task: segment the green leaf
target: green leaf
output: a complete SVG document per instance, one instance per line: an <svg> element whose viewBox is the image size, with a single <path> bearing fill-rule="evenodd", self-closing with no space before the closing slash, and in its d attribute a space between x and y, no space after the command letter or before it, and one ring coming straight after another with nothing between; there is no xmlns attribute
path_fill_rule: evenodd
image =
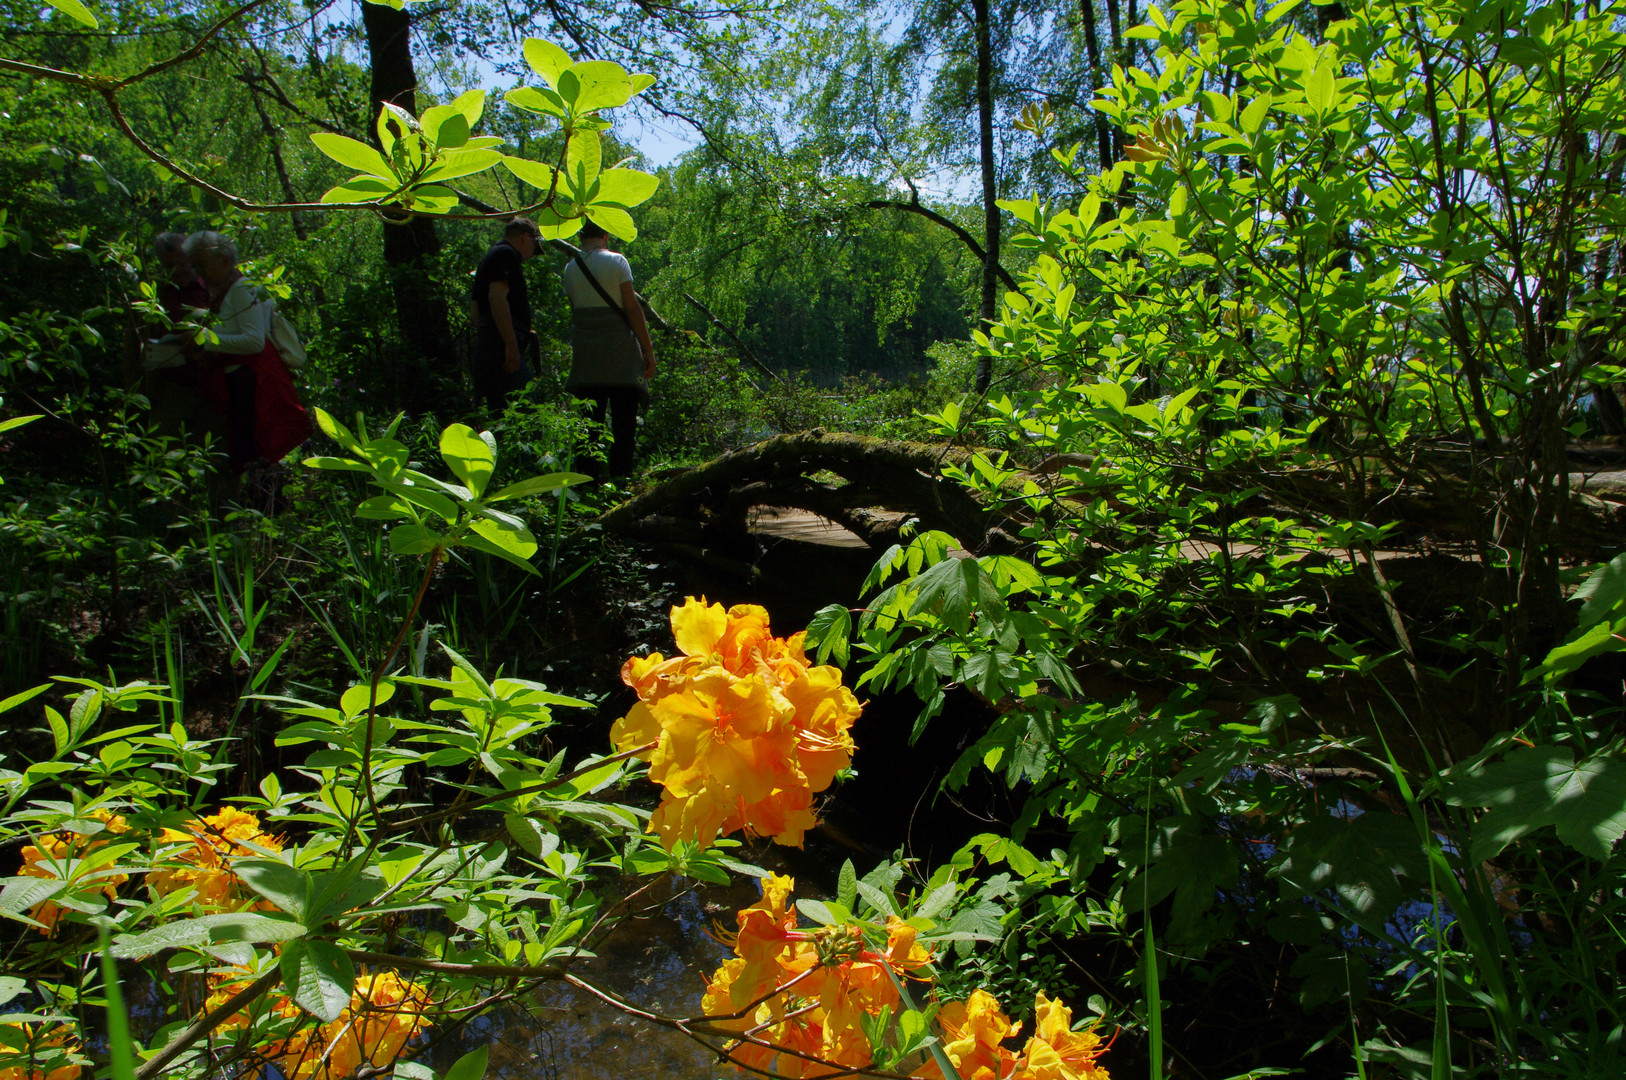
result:
<svg viewBox="0 0 1626 1080"><path fill-rule="evenodd" d="M311 905L311 915L307 922L314 927L351 911L364 907L385 888L381 872L371 866L369 857L364 854L351 859L342 869L313 875L312 884L315 898Z"/></svg>
<svg viewBox="0 0 1626 1080"><path fill-rule="evenodd" d="M527 38L522 45L523 56L532 70L552 87L556 87L561 74L572 66L572 58L564 49L550 42L537 38Z"/></svg>
<svg viewBox="0 0 1626 1080"><path fill-rule="evenodd" d="M552 167L543 163L511 156L504 156L502 160L504 166L515 176L523 182L542 191L553 191L558 175Z"/></svg>
<svg viewBox="0 0 1626 1080"><path fill-rule="evenodd" d="M98 931L106 1007L106 1016L113 1080L135 1080L135 1065L136 1047L129 1030L129 1016L124 1004L119 974L109 943L109 931L105 923L98 926Z"/></svg>
<svg viewBox="0 0 1626 1080"><path fill-rule="evenodd" d="M494 470L496 455L488 435L477 434L467 425L458 423L449 426L442 433L439 444L440 453L453 473L459 478L476 498L482 494Z"/></svg>
<svg viewBox="0 0 1626 1080"><path fill-rule="evenodd" d="M832 654L838 666L846 666L849 661L849 648L852 624L850 610L843 604L832 604L820 609L808 623L806 641L817 647L815 662L822 665Z"/></svg>
<svg viewBox="0 0 1626 1080"><path fill-rule="evenodd" d="M52 683L47 682L12 695L0 701L0 713L4 713L32 699L52 687Z"/></svg>
<svg viewBox="0 0 1626 1080"><path fill-rule="evenodd" d="M311 134L310 139L322 153L339 163L368 175L394 180L396 174L384 157L374 148L357 140L329 132L316 132Z"/></svg>
<svg viewBox="0 0 1626 1080"><path fill-rule="evenodd" d="M460 1057L445 1074L444 1080L483 1080L488 1066L489 1046L482 1045Z"/></svg>
<svg viewBox="0 0 1626 1080"><path fill-rule="evenodd" d="M1254 99L1242 112L1239 118L1239 125L1242 131L1248 134L1254 134L1260 130L1269 112L1272 103L1270 94L1264 92Z"/></svg>
<svg viewBox="0 0 1626 1080"><path fill-rule="evenodd" d="M483 113L486 91L482 89L471 89L459 95L449 103L451 107L457 110L463 115L470 130L477 126Z"/></svg>
<svg viewBox="0 0 1626 1080"><path fill-rule="evenodd" d="M571 472L561 472L530 477L505 487L485 500L489 503L553 492L565 487L588 482L591 478L585 475Z"/></svg>
<svg viewBox="0 0 1626 1080"><path fill-rule="evenodd" d="M600 187L593 204L610 203L624 208L636 206L650 199L658 188L660 180L659 176L638 170L618 168L601 171L599 178Z"/></svg>
<svg viewBox="0 0 1626 1080"><path fill-rule="evenodd" d="M1545 825L1555 825L1559 839L1586 855L1603 861L1609 858L1614 842L1626 833L1626 762L1600 755L1577 764L1569 747L1547 745L1514 752L1499 762L1447 780L1444 787L1447 803L1490 808L1473 827L1470 856L1475 862L1493 858L1514 841Z"/></svg>
<svg viewBox="0 0 1626 1080"><path fill-rule="evenodd" d="M1572 598L1585 601L1579 616L1578 625L1583 628L1592 626L1607 619L1612 620L1626 602L1626 553L1622 553L1590 575L1584 583L1577 589ZM0 712L5 708L0 704Z"/></svg>
<svg viewBox="0 0 1626 1080"><path fill-rule="evenodd" d="M1530 670L1525 677L1526 683L1542 675L1550 682L1561 678L1578 669L1593 657L1626 648L1626 617L1617 623L1599 622L1572 635L1570 640L1550 651L1538 667Z"/></svg>
<svg viewBox="0 0 1626 1080"><path fill-rule="evenodd" d="M53 7L85 26L92 29L98 28L99 24L97 20L85 6L77 0L47 0Z"/></svg>
<svg viewBox="0 0 1626 1080"><path fill-rule="evenodd" d="M838 883L837 896L838 902L850 910L856 906L858 890L858 879L854 865L850 859L845 861L840 871Z"/></svg>
<svg viewBox="0 0 1626 1080"><path fill-rule="evenodd" d="M1322 814L1286 833L1275 873L1292 894L1313 895L1329 889L1354 910L1362 915L1385 916L1407 895L1401 878L1427 882L1427 863L1412 822L1408 818L1370 810L1351 819Z"/></svg>
<svg viewBox="0 0 1626 1080"><path fill-rule="evenodd" d="M534 536L526 529L515 529L487 517L473 522L472 531L476 536L486 541L502 555L522 562L534 556L538 546Z"/></svg>
<svg viewBox="0 0 1626 1080"><path fill-rule="evenodd" d="M468 150L455 150L442 155L435 165L425 172L422 180L439 182L479 173L491 169L505 158L496 150L484 149ZM460 114L456 119L461 120Z"/></svg>
<svg viewBox="0 0 1626 1080"><path fill-rule="evenodd" d="M575 94L569 93L570 81L562 73L558 85L559 92L572 106L577 115L626 104L633 95L633 84L625 69L618 63L602 60L590 60L575 64L567 73L573 77Z"/></svg>
<svg viewBox="0 0 1626 1080"><path fill-rule="evenodd" d="M290 998L308 1012L327 1022L335 1021L349 1005L355 986L354 968L347 954L331 942L315 940L296 940L284 945L280 962L283 982Z"/></svg>
<svg viewBox="0 0 1626 1080"><path fill-rule="evenodd" d="M324 203L355 203L376 202L395 194L399 185L370 176L358 176L342 185L330 189L324 193L320 201Z"/></svg>
<svg viewBox="0 0 1626 1080"><path fill-rule="evenodd" d="M634 222L630 215L620 209L600 204L595 204L590 207L590 215L596 223L610 233L624 240L633 240L637 238L638 231Z"/></svg>
<svg viewBox="0 0 1626 1080"><path fill-rule="evenodd" d="M566 188L576 202L581 203L588 201L588 194L602 167L602 147L600 137L596 131L582 129L572 133L567 148L563 181Z"/></svg>
<svg viewBox="0 0 1626 1080"><path fill-rule="evenodd" d="M41 418L45 414L31 414L0 421L0 433L16 429Z"/></svg>
<svg viewBox="0 0 1626 1080"><path fill-rule="evenodd" d="M448 542L446 537L418 523L408 523L396 527L389 533L389 541L392 552L398 555L414 555L427 554L437 547L445 547Z"/></svg>
<svg viewBox="0 0 1626 1080"><path fill-rule="evenodd" d="M568 108L557 92L548 88L520 87L505 94L505 99L508 103L521 110L562 119L568 115Z"/></svg>
<svg viewBox="0 0 1626 1080"><path fill-rule="evenodd" d="M451 105L439 105L426 110L420 118L420 122L425 132L438 149L455 150L466 144L471 134L469 120L460 110Z"/></svg>
<svg viewBox="0 0 1626 1080"><path fill-rule="evenodd" d="M141 933L120 935L115 940L112 951L114 956L123 959L141 959L169 949L198 947L225 942L285 942L304 936L306 929L301 922L250 912L220 914L179 920L154 927Z"/></svg>
<svg viewBox="0 0 1626 1080"><path fill-rule="evenodd" d="M1337 90L1337 75L1331 62L1324 58L1318 62L1308 78L1305 88L1307 101L1317 115L1325 115L1336 103L1338 95Z"/></svg>
<svg viewBox="0 0 1626 1080"><path fill-rule="evenodd" d="M278 860L270 859L238 859L233 862L232 870L244 883L279 909L304 921L312 892L310 877L307 873Z"/></svg>

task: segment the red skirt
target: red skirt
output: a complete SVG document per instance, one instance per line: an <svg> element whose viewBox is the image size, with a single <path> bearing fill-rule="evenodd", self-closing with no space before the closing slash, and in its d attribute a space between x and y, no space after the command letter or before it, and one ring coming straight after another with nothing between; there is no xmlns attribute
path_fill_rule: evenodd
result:
<svg viewBox="0 0 1626 1080"><path fill-rule="evenodd" d="M313 430L309 415L299 401L290 371L282 361L273 344L268 339L260 353L249 355L209 354L207 366L199 383L199 389L208 405L231 418L230 397L225 378L225 367L240 365L251 372L254 380L252 437L256 456L274 464L308 438ZM233 459L242 463L245 456L234 447Z"/></svg>

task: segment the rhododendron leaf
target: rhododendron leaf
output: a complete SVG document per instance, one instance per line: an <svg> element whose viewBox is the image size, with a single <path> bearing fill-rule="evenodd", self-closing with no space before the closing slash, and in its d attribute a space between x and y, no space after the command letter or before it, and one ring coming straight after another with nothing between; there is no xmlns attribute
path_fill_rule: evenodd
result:
<svg viewBox="0 0 1626 1080"><path fill-rule="evenodd" d="M50 5L67 15L77 22L92 29L96 29L99 25L98 21L85 5L76 0L46 0Z"/></svg>
<svg viewBox="0 0 1626 1080"><path fill-rule="evenodd" d="M318 924L345 913L365 906L385 888L380 871L370 867L370 857L364 854L355 857L339 870L313 875L315 898L310 908L314 914L309 922Z"/></svg>
<svg viewBox="0 0 1626 1080"><path fill-rule="evenodd" d="M355 987L354 968L347 953L331 942L310 940L296 940L284 945L280 963L284 985L291 999L308 1012L326 1022L332 1022L342 1014L350 1003Z"/></svg>
<svg viewBox="0 0 1626 1080"><path fill-rule="evenodd" d="M857 897L858 880L854 863L849 859L843 863L838 880L837 897L839 902L850 909L855 906Z"/></svg>
<svg viewBox="0 0 1626 1080"><path fill-rule="evenodd" d="M481 495L495 467L495 454L490 444L466 424L452 424L443 431L439 445L440 453L450 469L469 489L475 497Z"/></svg>
<svg viewBox="0 0 1626 1080"><path fill-rule="evenodd" d="M0 914L37 927L43 925L22 913L59 893L66 887L66 882L56 879L45 879L30 877L17 877L9 880L0 892Z"/></svg>
<svg viewBox="0 0 1626 1080"><path fill-rule="evenodd" d="M310 876L306 873L276 859L238 859L233 862L232 869L248 886L279 909L303 921L308 910L313 893Z"/></svg>
<svg viewBox="0 0 1626 1080"><path fill-rule="evenodd" d="M378 150L360 141L343 136L326 132L311 133L310 139L324 155L339 163L368 175L394 180L394 171Z"/></svg>
<svg viewBox="0 0 1626 1080"><path fill-rule="evenodd" d="M399 555L409 555L426 554L438 547L445 547L446 538L425 526L417 523L408 523L397 527L390 532L389 541L392 552Z"/></svg>
<svg viewBox="0 0 1626 1080"><path fill-rule="evenodd" d="M487 1070L489 1047L482 1045L459 1058L445 1074L444 1080L482 1080Z"/></svg>
<svg viewBox="0 0 1626 1080"><path fill-rule="evenodd" d="M372 683L362 683L351 686L341 695L340 708L345 719L350 720L368 711L370 699L377 706L382 706L395 695L395 683L388 679L381 679L377 685L376 698L373 698Z"/></svg>
<svg viewBox="0 0 1626 1080"><path fill-rule="evenodd" d="M531 477L507 486L487 498L487 502L495 502L553 492L565 487L588 482L591 478L583 474L568 472L560 472Z"/></svg>
<svg viewBox="0 0 1626 1080"><path fill-rule="evenodd" d="M483 518L473 523L471 532L463 538L464 545L501 558L533 574L539 573L527 560L536 553L537 545L533 535L526 529L515 530L489 518Z"/></svg>
<svg viewBox="0 0 1626 1080"><path fill-rule="evenodd" d="M522 53L530 68L551 86L557 85L560 74L571 67L573 62L571 56L562 48L543 39L535 38L526 38L522 47Z"/></svg>

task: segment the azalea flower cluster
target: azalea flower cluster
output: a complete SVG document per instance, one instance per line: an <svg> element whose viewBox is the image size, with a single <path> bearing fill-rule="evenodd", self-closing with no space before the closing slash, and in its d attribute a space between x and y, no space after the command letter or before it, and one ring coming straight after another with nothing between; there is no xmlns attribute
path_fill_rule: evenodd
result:
<svg viewBox="0 0 1626 1080"><path fill-rule="evenodd" d="M899 994L887 967L905 975L930 963L930 954L916 942L916 928L894 917L887 920L888 940L884 952L867 949L855 926L800 930L790 896L795 883L790 877L771 875L763 882L763 899L737 913L738 932L731 938L735 954L711 976L703 1002L705 1015L717 1018L716 1025L744 1036L729 1052L735 1065L791 1077L832 1076L832 1069L811 1059L857 1068L870 1064L872 1049L860 1019L899 1005Z"/></svg>
<svg viewBox="0 0 1626 1080"><path fill-rule="evenodd" d="M287 1080L343 1080L354 1075L362 1065L384 1070L394 1063L412 1039L433 1025L424 1015L433 1002L427 988L394 972L358 975L350 1003L336 1019L323 1025L301 1025L286 1036L260 1049L259 1054ZM269 1004L273 1015L296 1023L307 1015L286 996L278 996ZM246 984L240 981L221 985L210 995L206 1008L215 1009ZM250 1022L247 1015L239 1012L224 1023L222 1029L242 1028ZM257 1075L262 1079L270 1074L263 1067Z"/></svg>
<svg viewBox="0 0 1626 1080"><path fill-rule="evenodd" d="M717 1027L740 1034L727 1056L739 1068L793 1078L831 1077L869 1066L874 1053L861 1019L900 1005L896 977L917 977L932 957L916 940L915 927L889 916L885 950L868 949L854 926L801 930L790 899L794 879L771 874L764 882L762 900L737 914L738 932L732 938L734 953L709 979L702 1009ZM964 1002L947 1002L936 1012L946 1052L962 1080L1110 1080L1096 1059L1107 1048L1093 1029L1074 1032L1069 1008L1038 993L1035 1032L1019 1053L1006 1045L1022 1028L1005 1015L994 997L979 989ZM912 1074L924 1080L945 1080L939 1067L928 1059Z"/></svg>
<svg viewBox="0 0 1626 1080"><path fill-rule="evenodd" d="M103 830L91 836L69 831L51 833L41 837L37 845L26 845L21 852L23 864L18 872L20 876L57 879L72 875L69 862L83 859L98 848L105 846L109 836L126 833L129 827L123 817L100 809L87 816L103 823ZM41 932L48 937L54 937L64 909L53 900L46 900L30 908L29 916L42 925ZM99 873L94 879L100 883L100 891L110 900L116 899L118 887L128 881L128 875L121 873ZM4 1072L0 1070L0 1080L8 1080Z"/></svg>
<svg viewBox="0 0 1626 1080"><path fill-rule="evenodd" d="M1108 1071L1096 1062L1107 1046L1092 1027L1079 1032L1072 1029L1071 1010L1059 1001L1048 999L1042 990L1036 995L1035 1030L1019 1054L1005 1043L1020 1034L1021 1024L1012 1022L1001 1009L996 998L978 989L964 1002L949 1002L938 1011L937 1020L945 1033L944 1048L962 1080L1109 1080ZM915 1074L927 1080L943 1080L942 1071L930 1060Z"/></svg>
<svg viewBox="0 0 1626 1080"><path fill-rule="evenodd" d="M799 847L806 830L817 824L812 802L850 762L854 746L848 730L862 709L834 666L814 666L804 653L802 632L785 639L772 637L765 609L751 604L725 608L690 597L670 614L679 655L668 659L659 654L627 660L621 678L639 693L639 703L612 727L611 738L618 752L649 748L639 755L650 762L649 779L665 788L649 827L669 850L679 839L694 839L705 847L718 837L741 829Z"/></svg>
<svg viewBox="0 0 1626 1080"><path fill-rule="evenodd" d="M260 821L253 813L227 806L216 813L188 822L184 830L165 829L159 838L162 845L187 845L167 856L183 865L177 868L158 871L148 878L154 889L163 896L186 887L194 888L196 901L207 909L236 910L253 896L230 868L229 859L236 857L262 857L282 850L281 840L262 831Z"/></svg>
<svg viewBox="0 0 1626 1080"><path fill-rule="evenodd" d="M80 1051L79 1042L69 1040L74 1030L66 1025L60 1025L42 1033L37 1033L34 1024L4 1025L8 1029L0 1038L0 1051L4 1051L8 1058L19 1057L30 1058L47 1049L61 1048L71 1054ZM31 1059L25 1064L0 1067L0 1080L77 1080L83 1070L80 1065L70 1062L48 1069L40 1067Z"/></svg>

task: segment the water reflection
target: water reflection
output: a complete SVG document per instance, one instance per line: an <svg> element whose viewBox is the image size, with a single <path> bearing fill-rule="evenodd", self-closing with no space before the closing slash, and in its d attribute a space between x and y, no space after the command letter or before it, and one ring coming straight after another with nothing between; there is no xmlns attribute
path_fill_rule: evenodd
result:
<svg viewBox="0 0 1626 1080"><path fill-rule="evenodd" d="M735 1075L734 1069L719 1064L716 1055L679 1033L625 1015L581 991L564 984L548 984L522 1007L504 1007L469 1024L458 1036L435 1047L430 1065L441 1074L462 1054L482 1044L491 1048L487 1080L601 1080L606 1077L667 1077L682 1080L707 1080ZM690 884L674 879L663 883L664 896L643 897L636 916L626 919L600 948L596 958L580 962L572 970L583 978L651 1010L678 1015L699 1014L705 980L730 952L707 931L715 921L731 929L735 910L758 900L761 889L750 879L730 887L688 888Z"/></svg>

